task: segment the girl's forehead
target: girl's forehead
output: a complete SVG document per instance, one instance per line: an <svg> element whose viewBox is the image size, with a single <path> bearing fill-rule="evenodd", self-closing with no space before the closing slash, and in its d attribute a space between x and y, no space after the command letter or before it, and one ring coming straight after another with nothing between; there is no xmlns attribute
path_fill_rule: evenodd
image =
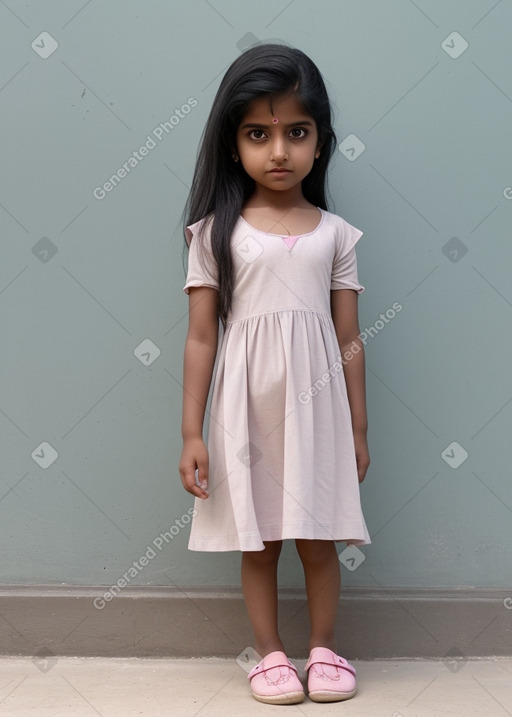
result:
<svg viewBox="0 0 512 717"><path fill-rule="evenodd" d="M302 104L294 94L289 94L285 96L277 97L264 96L256 98L249 103L248 107L243 119L246 120L249 118L255 119L266 119L274 117L290 118L305 117L309 117L309 113L306 112Z"/></svg>

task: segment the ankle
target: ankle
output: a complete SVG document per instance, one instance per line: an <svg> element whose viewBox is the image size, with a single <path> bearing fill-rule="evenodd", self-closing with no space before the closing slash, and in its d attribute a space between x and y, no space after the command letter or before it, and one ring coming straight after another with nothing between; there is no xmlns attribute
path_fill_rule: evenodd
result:
<svg viewBox="0 0 512 717"><path fill-rule="evenodd" d="M265 643L255 643L254 649L258 655L262 658L275 651L280 651L285 652L284 646L280 639L276 639Z"/></svg>
<svg viewBox="0 0 512 717"><path fill-rule="evenodd" d="M315 639L311 638L309 645L309 651L316 647L323 647L333 651L333 652L337 654L337 647L335 638L327 639Z"/></svg>

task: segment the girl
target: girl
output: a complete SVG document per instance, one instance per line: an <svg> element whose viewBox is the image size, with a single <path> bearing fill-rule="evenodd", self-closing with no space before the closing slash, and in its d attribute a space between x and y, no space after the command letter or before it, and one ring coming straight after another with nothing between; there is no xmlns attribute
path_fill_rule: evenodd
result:
<svg viewBox="0 0 512 717"><path fill-rule="evenodd" d="M340 567L335 543L369 544L370 540L360 505L359 488L369 465L365 395L364 349L358 333L357 297L365 288L358 282L355 244L363 233L327 209L325 197L326 171L336 143L327 91L317 67L301 50L265 43L246 50L228 69L218 89L203 135L187 207L186 236L189 247L188 275L184 289L189 295L189 325L184 354L183 449L179 466L183 487L197 498L188 549L204 551L241 551L242 590L255 637L255 650L262 659L248 674L254 698L266 703L283 704L301 703L305 695L295 667L287 657L277 629L277 567L283 539L294 539L304 569L311 629L307 664L309 697L315 701L336 701L353 697L356 688L354 667L336 653L335 624L340 588ZM203 422L212 375L214 379L208 430L208 450L203 440ZM219 317L224 330L218 352Z"/></svg>

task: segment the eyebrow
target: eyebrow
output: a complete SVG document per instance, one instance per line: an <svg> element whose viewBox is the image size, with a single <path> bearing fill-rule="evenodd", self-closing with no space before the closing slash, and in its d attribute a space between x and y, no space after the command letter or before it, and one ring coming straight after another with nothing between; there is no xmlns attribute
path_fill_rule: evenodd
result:
<svg viewBox="0 0 512 717"><path fill-rule="evenodd" d="M268 129L275 125L270 124L268 125L255 122L249 122L244 124L239 128L242 130L247 128ZM298 120L289 124L281 125L287 127L300 125L304 125L313 126L312 122L308 120Z"/></svg>

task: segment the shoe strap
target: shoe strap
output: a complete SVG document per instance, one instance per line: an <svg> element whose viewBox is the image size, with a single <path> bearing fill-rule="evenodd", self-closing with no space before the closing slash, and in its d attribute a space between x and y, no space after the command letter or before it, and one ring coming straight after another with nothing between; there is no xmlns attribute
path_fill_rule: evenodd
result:
<svg viewBox="0 0 512 717"><path fill-rule="evenodd" d="M254 666L248 674L246 678L250 679L258 674L263 674L266 670L277 667L286 667L292 670L297 674L297 670L284 653L280 651L275 651L265 656L258 664Z"/></svg>
<svg viewBox="0 0 512 717"><path fill-rule="evenodd" d="M311 653L304 670L308 670L313 664L323 664L336 666L346 670L355 676L356 672L355 668L344 658L329 650L325 649L320 654L317 652L314 657Z"/></svg>

